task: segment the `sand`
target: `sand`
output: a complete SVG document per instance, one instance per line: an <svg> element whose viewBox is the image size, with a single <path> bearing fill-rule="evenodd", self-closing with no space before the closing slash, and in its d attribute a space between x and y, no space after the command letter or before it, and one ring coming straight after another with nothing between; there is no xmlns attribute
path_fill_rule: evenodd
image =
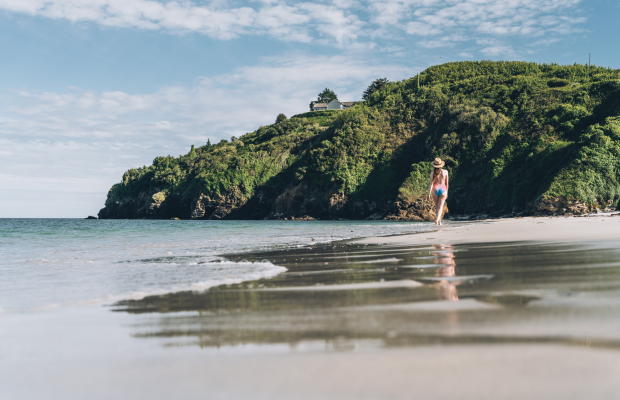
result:
<svg viewBox="0 0 620 400"><path fill-rule="evenodd" d="M358 240L355 242L370 244L420 244L433 243L452 244L532 241L547 242L574 242L608 240L620 239L620 214L608 214L599 216L587 217L532 217L508 219L487 220L469 224L442 225L434 231L408 235L385 237L371 237Z"/></svg>
<svg viewBox="0 0 620 400"><path fill-rule="evenodd" d="M46 374L49 384L44 387L30 384L25 376L21 380L23 398L39 399L56 398L65 400L82 399L112 399L123 398L156 400L173 399L263 399L267 400L316 399L395 399L478 400L482 399L533 400L616 399L620 385L618 378L620 371L617 354L595 350L554 346L498 346L457 346L364 350L327 353L319 351L241 352L235 354L210 351L176 357L172 354L143 357L116 362L115 368L105 364L81 364L55 369Z"/></svg>

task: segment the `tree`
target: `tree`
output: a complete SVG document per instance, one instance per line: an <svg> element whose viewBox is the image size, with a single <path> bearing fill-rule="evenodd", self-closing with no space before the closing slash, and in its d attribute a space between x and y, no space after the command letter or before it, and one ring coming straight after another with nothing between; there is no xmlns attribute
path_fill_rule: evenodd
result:
<svg viewBox="0 0 620 400"><path fill-rule="evenodd" d="M285 114L281 113L277 116L276 121L276 123L279 123L283 121L287 120L287 118Z"/></svg>
<svg viewBox="0 0 620 400"><path fill-rule="evenodd" d="M311 101L309 105L310 109L310 111L314 111L313 109L314 105L316 102L317 101Z"/></svg>
<svg viewBox="0 0 620 400"><path fill-rule="evenodd" d="M191 145L191 149L189 153L189 155L190 159L191 159L195 158L197 154L195 150L195 146L193 145Z"/></svg>
<svg viewBox="0 0 620 400"><path fill-rule="evenodd" d="M327 88L326 88L318 95L317 100L317 102L322 103L328 103L333 100L338 100L338 98L336 94L331 90Z"/></svg>
<svg viewBox="0 0 620 400"><path fill-rule="evenodd" d="M387 78L380 78L373 81L364 92L363 97L362 95L363 100L368 100L373 93L382 89L389 83L389 79Z"/></svg>

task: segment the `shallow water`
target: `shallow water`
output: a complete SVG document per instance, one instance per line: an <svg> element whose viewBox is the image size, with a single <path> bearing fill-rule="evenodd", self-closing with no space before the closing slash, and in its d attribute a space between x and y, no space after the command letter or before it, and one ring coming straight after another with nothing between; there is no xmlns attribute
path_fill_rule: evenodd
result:
<svg viewBox="0 0 620 400"><path fill-rule="evenodd" d="M373 221L212 221L38 219L0 219L0 312L40 311L84 304L105 303L128 298L139 298L145 295L184 290L203 290L222 284L273 276L285 269L266 262L249 263L239 260L232 262L218 256L222 253L300 246L355 237L395 234L427 230L433 227L430 223L406 223Z"/></svg>
<svg viewBox="0 0 620 400"><path fill-rule="evenodd" d="M405 346L433 343L549 343L601 347L620 350L620 250L617 243L535 243L470 245L376 246L337 243L301 249L226 256L231 260L268 261L288 269L276 277L222 286L203 293L184 292L117 303L113 309L118 312L141 313L157 313L159 317L134 327L135 338L166 338L165 345L227 346L282 343L295 347L306 341L322 343L324 347Z"/></svg>

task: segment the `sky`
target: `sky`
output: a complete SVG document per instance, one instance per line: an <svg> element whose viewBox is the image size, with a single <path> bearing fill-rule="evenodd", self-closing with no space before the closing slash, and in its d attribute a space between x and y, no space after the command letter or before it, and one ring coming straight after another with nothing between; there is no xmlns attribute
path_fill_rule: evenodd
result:
<svg viewBox="0 0 620 400"><path fill-rule="evenodd" d="M308 104L326 87L335 91L341 101L359 101L365 88L376 78L386 77L393 81L405 79L431 66L452 61L481 60L515 60L561 64L586 63L591 52L593 64L620 69L620 54L618 50L620 3L616 0L322 0L312 1L260 0L241 1L165 0L0 0L0 218L81 218L96 214L104 205L107 193L127 169L151 164L155 156L187 154L189 147L241 135L273 122L280 112L288 116L308 111Z"/></svg>

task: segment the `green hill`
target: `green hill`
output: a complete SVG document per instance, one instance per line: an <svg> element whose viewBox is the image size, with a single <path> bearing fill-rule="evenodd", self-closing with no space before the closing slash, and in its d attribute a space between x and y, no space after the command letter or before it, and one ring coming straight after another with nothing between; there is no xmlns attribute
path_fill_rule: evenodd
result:
<svg viewBox="0 0 620 400"><path fill-rule="evenodd" d="M565 66L519 62L482 62L450 63L431 67L414 78L388 84L368 100L344 111L309 112L260 128L237 139L199 147L180 157L156 157L152 166L129 170L109 192L105 207L99 213L100 218L161 218L248 219L310 217L325 219L342 218L426 219L431 206L421 199L428 189L429 162L438 157L444 158L451 177L448 205L452 214L559 214L582 213L595 208L616 208L620 193L620 71L584 65Z"/></svg>

